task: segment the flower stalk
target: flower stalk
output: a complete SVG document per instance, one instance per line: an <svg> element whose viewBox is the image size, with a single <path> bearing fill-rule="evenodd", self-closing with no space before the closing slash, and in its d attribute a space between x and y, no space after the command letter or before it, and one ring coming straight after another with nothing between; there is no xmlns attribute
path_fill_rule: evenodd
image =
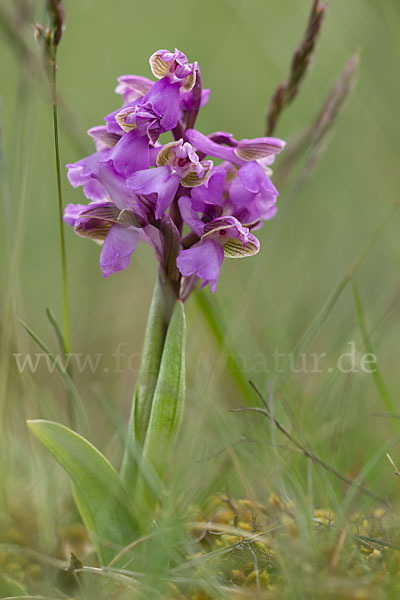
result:
<svg viewBox="0 0 400 600"><path fill-rule="evenodd" d="M63 34L65 17L62 0L48 0L47 5L47 10L50 20L50 26L46 29L38 23L35 30L37 39L41 44L43 49L44 65L49 78L52 109L54 143L57 189L59 224L59 231L61 251L62 291L63 315L63 338L64 354L69 354L71 350L70 319L69 314L68 287L67 262L64 225L63 217L64 207L63 202L61 168L57 97L57 50Z"/></svg>

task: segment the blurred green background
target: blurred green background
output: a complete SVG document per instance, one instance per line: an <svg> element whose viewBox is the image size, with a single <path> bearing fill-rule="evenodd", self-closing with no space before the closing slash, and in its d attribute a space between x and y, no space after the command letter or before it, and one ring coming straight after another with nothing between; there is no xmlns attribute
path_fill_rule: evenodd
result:
<svg viewBox="0 0 400 600"><path fill-rule="evenodd" d="M290 353L368 240L399 191L400 7L398 0L331 0L314 62L298 97L282 117L275 134L289 142L313 121L347 61L358 50L361 55L357 86L344 113L335 125L334 136L312 175L297 192L295 182L279 186L279 159L275 181L281 191L278 216L258 232L262 247L259 256L243 261L225 261L215 297L208 290L202 291L218 308L227 346L237 357L246 379L253 379L265 393L268 380L277 378L272 360L267 370L256 365L275 351ZM151 77L147 59L156 48L179 48L200 65L204 86L212 90L208 105L202 110L197 127L207 134L217 130L230 131L238 138L264 135L266 107L277 84L286 77L293 52L301 39L312 1L302 0L205 0L201 2L116 0L66 0L66 30L59 49L59 95L64 108L60 134L62 163L74 162L93 150L86 131L119 105L121 99L113 93L118 75L133 73ZM60 378L40 367L34 375L19 376L12 354L39 351L15 319L19 316L55 349L55 338L44 311L48 305L61 317L61 282L51 110L45 81L18 51L13 34L2 29L0 66L2 142L5 160L2 169L2 266L1 271L3 423L21 453L18 464L26 468L24 417L51 416L66 423L65 392ZM157 264L148 247L137 248L129 269L104 281L100 273L98 246L67 231L67 240L73 352L104 355L97 371L75 375L92 422L92 440L118 464L121 452L101 398L127 418ZM354 339L358 350L364 352L351 289L349 285L305 352L328 353L323 373L293 373L278 386L285 406L276 398L276 411L330 463L353 476L395 434L392 420L374 415L386 410L371 374L327 372ZM230 414L226 407L245 403L207 326L194 296L187 303L188 331L188 400L176 472L193 467L194 487L215 485L207 478L207 465L195 461L243 436L269 437L269 427L261 418ZM356 276L371 342L378 359L379 370L397 408L400 387L399 350L400 250L399 215L395 215L363 262ZM226 470L223 457L212 462L219 486L243 495L260 485L259 471L265 468L268 486L273 489L270 448L259 443L242 450L247 479L232 476L237 464ZM42 21L44 4L2 1L5 14L23 12L12 24L34 52L33 29L23 20L30 5L35 20ZM397 485L390 466L382 457L370 474L370 486L396 495ZM69 187L64 171L64 203L85 201L81 190ZM304 481L305 459L289 453L282 460L287 469L295 462ZM113 372L118 344L132 360L131 370L123 357L120 372ZM323 484L315 489L319 503L326 501ZM400 458L400 444L395 445L392 456Z"/></svg>

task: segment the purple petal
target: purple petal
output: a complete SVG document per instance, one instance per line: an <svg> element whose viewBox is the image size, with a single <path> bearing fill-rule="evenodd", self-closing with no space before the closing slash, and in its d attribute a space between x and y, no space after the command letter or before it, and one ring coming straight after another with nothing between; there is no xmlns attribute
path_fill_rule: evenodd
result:
<svg viewBox="0 0 400 600"><path fill-rule="evenodd" d="M83 191L86 197L90 200L95 202L107 200L110 196L106 189L99 180L94 178L94 176L89 179L89 181L83 186Z"/></svg>
<svg viewBox="0 0 400 600"><path fill-rule="evenodd" d="M131 255L135 250L139 240L139 233L136 229L122 227L114 223L111 227L103 245L100 257L100 266L105 277L122 270L128 267Z"/></svg>
<svg viewBox="0 0 400 600"><path fill-rule="evenodd" d="M237 146L239 142L234 137L231 133L230 133L218 131L213 133L208 136L212 141L218 144L222 144L231 147L235 147Z"/></svg>
<svg viewBox="0 0 400 600"><path fill-rule="evenodd" d="M247 207L251 203L255 196L255 193L248 191L244 186L241 180L238 176L231 183L229 190L229 198L233 205L235 211Z"/></svg>
<svg viewBox="0 0 400 600"><path fill-rule="evenodd" d="M159 191L165 184L171 175L171 172L168 166L162 166L150 169L139 170L132 174L126 181L127 187L138 193L147 194L154 193L158 193Z"/></svg>
<svg viewBox="0 0 400 600"><path fill-rule="evenodd" d="M263 185L267 182L267 177L262 167L255 161L252 161L247 163L240 168L238 172L238 176L240 180L246 189L250 192L254 193L258 193Z"/></svg>
<svg viewBox="0 0 400 600"><path fill-rule="evenodd" d="M115 118L118 113L119 113L121 109L118 109L105 116L104 119L106 123L106 128L108 132L119 135L122 133L120 125L117 122Z"/></svg>
<svg viewBox="0 0 400 600"><path fill-rule="evenodd" d="M143 203L133 191L127 187L125 178L118 174L111 163L104 163L99 170L97 176L101 183L107 191L109 197L120 210L128 209L133 211L142 224L146 224L154 219L154 203L149 200Z"/></svg>
<svg viewBox="0 0 400 600"><path fill-rule="evenodd" d="M67 223L70 226L75 227L76 222L81 212L88 208L88 205L77 204L67 204L64 210L63 221Z"/></svg>
<svg viewBox="0 0 400 600"><path fill-rule="evenodd" d="M223 200L223 194L226 175L226 171L221 167L216 167L212 169L209 180L204 184L193 189L191 194L193 201L192 205L194 210L201 212L204 212L208 205L222 206Z"/></svg>
<svg viewBox="0 0 400 600"><path fill-rule="evenodd" d="M95 153L75 163L66 164L68 171L68 177L69 181L74 188L86 184L91 175L95 173L102 161L108 160L110 151L111 150L107 149Z"/></svg>
<svg viewBox="0 0 400 600"><path fill-rule="evenodd" d="M107 163L103 163L99 169L97 175L99 182L107 190L109 198L111 198L115 205L121 210L132 207L132 199L134 199L134 195L131 191L127 189L125 180L114 168L113 163L109 162Z"/></svg>
<svg viewBox="0 0 400 600"><path fill-rule="evenodd" d="M233 148L220 145L214 142L208 137L196 130L192 129L188 129L185 134L186 139L197 149L207 155L216 157L240 165L244 164L244 161L237 157Z"/></svg>
<svg viewBox="0 0 400 600"><path fill-rule="evenodd" d="M161 125L164 131L169 131L176 127L180 115L179 94L180 83L171 83L166 76L155 83L146 94L143 99L143 103L150 103L154 111L160 119Z"/></svg>
<svg viewBox="0 0 400 600"><path fill-rule="evenodd" d="M263 190L273 196L277 197L279 194L277 190L270 179L266 174L263 168L255 160L247 163L238 170L238 175L245 188L250 192L257 193Z"/></svg>
<svg viewBox="0 0 400 600"><path fill-rule="evenodd" d="M95 143L96 149L98 151L113 147L117 143L121 136L122 131L118 134L109 132L106 126L99 126L91 128L87 131L88 135L93 138Z"/></svg>
<svg viewBox="0 0 400 600"><path fill-rule="evenodd" d="M261 224L262 221L270 220L277 214L276 200L277 200L276 196L271 196L263 192L263 193L256 195L252 201L248 203L248 205L244 207L242 211L238 211L236 215L240 221L248 226L252 225L252 229L257 229ZM257 222L261 222L257 225L254 227Z"/></svg>
<svg viewBox="0 0 400 600"><path fill-rule="evenodd" d="M146 135L141 135L135 130L124 134L120 140L114 147L107 158L112 160L116 171L125 177L129 177L134 172L149 167L149 142Z"/></svg>
<svg viewBox="0 0 400 600"><path fill-rule="evenodd" d="M287 143L278 138L266 137L264 138L244 139L239 142L235 151L238 157L246 161L251 161L263 158L272 154L276 154L281 152Z"/></svg>
<svg viewBox="0 0 400 600"><path fill-rule="evenodd" d="M129 104L145 95L145 94L155 82L145 77L138 76L134 75L126 75L118 77L118 84L115 90L115 92L124 96L124 103L125 105Z"/></svg>
<svg viewBox="0 0 400 600"><path fill-rule="evenodd" d="M212 240L205 240L190 248L185 250L181 250L177 259L177 266L182 275L189 276L194 274L203 279L203 288L208 282L213 293L216 291L220 268L223 261L224 255L223 247Z"/></svg>
<svg viewBox="0 0 400 600"><path fill-rule="evenodd" d="M178 201L178 203L181 214L183 220L196 235L200 238L202 235L204 224L200 218L197 211L193 209L192 203L192 199L187 196L182 196Z"/></svg>
<svg viewBox="0 0 400 600"><path fill-rule="evenodd" d="M164 213L169 207L178 188L180 181L180 176L176 174L171 174L169 166L164 166L135 172L132 176L127 179L127 187L140 194L147 194L156 193L158 196L155 214L156 219L160 219Z"/></svg>

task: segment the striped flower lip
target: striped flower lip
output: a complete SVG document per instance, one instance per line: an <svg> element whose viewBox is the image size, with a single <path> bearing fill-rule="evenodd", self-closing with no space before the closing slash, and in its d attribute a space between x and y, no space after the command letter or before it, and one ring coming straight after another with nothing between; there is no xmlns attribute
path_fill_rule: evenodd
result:
<svg viewBox="0 0 400 600"><path fill-rule="evenodd" d="M210 239L222 245L224 250L224 256L228 258L241 258L254 255L258 253L260 248L260 243L256 237L234 217L230 216L224 216L215 219L204 226L202 240Z"/></svg>
<svg viewBox="0 0 400 600"><path fill-rule="evenodd" d="M110 229L113 224L118 224L125 227L131 227L142 228L144 225L140 221L135 213L127 209L121 210L116 207L110 200L103 202L95 202L89 205L76 205L70 204L66 206L64 217L64 221L74 227L76 233L82 237L88 237L94 240L100 241L104 241Z"/></svg>

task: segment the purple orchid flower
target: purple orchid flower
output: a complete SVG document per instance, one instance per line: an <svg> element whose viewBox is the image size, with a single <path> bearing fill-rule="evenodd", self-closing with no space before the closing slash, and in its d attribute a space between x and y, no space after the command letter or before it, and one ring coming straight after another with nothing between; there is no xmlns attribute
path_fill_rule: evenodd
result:
<svg viewBox="0 0 400 600"><path fill-rule="evenodd" d="M105 278L112 274L125 269L129 266L131 256L140 241L144 242L152 246L159 261L162 259L162 242L159 231L151 224L143 225L136 212L129 208L121 210L110 200L94 202L88 205L76 205L70 204L65 207L64 220L68 225L72 226L77 234L82 237L87 237L103 244L100 256L100 267Z"/></svg>
<svg viewBox="0 0 400 600"><path fill-rule="evenodd" d="M201 288L208 284L213 292L215 292L221 267L224 257L237 258L254 255L258 253L260 246L258 239L233 216L217 218L202 226L201 241L188 249L181 250L177 259L177 264L180 271L186 277L196 275L203 280Z"/></svg>
<svg viewBox="0 0 400 600"><path fill-rule="evenodd" d="M117 222L121 212L111 201L96 202L89 206L79 205L67 205L64 214L64 221L74 227L76 233L83 237L87 237L100 242L104 242L100 255L100 264L104 277L124 269L129 265L131 255L134 251L139 241L139 230L133 226L125 226Z"/></svg>
<svg viewBox="0 0 400 600"><path fill-rule="evenodd" d="M154 220L154 205L155 199L140 197L127 189L123 177L116 172L111 161L105 162L94 160L93 156L71 166L68 175L70 181L74 187L83 185L85 195L93 202L88 205L67 205L64 215L64 221L74 228L77 234L83 237L88 237L97 241L104 242L100 257L100 264L104 278L129 266L130 258L140 240L152 245L158 257L161 257L161 244L157 230L151 224Z"/></svg>
<svg viewBox="0 0 400 600"><path fill-rule="evenodd" d="M183 52L159 50L149 58L151 69L158 82L134 74L119 77L116 92L123 96L123 106L105 117L105 125L90 129L88 133L94 140L97 152L68 166L68 178L73 187L81 187L90 204L67 205L63 219L82 237L88 237L102 244L100 263L104 278L126 268L139 241L150 244L154 250L164 276L170 283L178 297L180 284L182 298L186 298L199 278L215 292L224 257L240 258L257 254L261 245L251 231L275 216L278 193L270 178L275 157L285 147L285 142L277 138L235 139L230 133L218 132L206 136L193 128L199 108L207 102L210 90L203 90L197 63L189 63ZM162 146L158 141L160 135L171 132L175 140ZM222 159L222 164L215 166L207 157ZM183 224L189 227L190 233L183 236Z"/></svg>
<svg viewBox="0 0 400 600"><path fill-rule="evenodd" d="M181 139L179 141L166 144L159 153L157 159L157 168L138 171L127 179L127 187L137 193L144 194L157 194L158 199L155 214L156 218L160 219L162 215L170 206L180 184L184 187L191 188L200 185L206 181L213 165L212 161L200 161L199 157L191 145Z"/></svg>
<svg viewBox="0 0 400 600"><path fill-rule="evenodd" d="M171 52L167 50L158 50L150 57L149 61L152 72L156 78L161 79L165 77L172 83L179 83L186 91L190 91L194 87L196 80L197 67L197 62L191 64L183 53L176 48L175 51Z"/></svg>
<svg viewBox="0 0 400 600"><path fill-rule="evenodd" d="M173 53L163 50L159 50L150 57L150 64L153 74L160 80L154 83L147 79L134 76L123 76L116 91L124 95L124 106L120 111L115 111L106 117L107 128L110 133L118 135L118 126L124 133L114 146L110 156L117 171L126 178L136 171L148 169L150 165L149 152L149 142L153 147L161 134L174 129L177 125L182 112L182 106L190 109L191 103L190 93L196 81L197 63L190 64L184 54L178 50Z"/></svg>

